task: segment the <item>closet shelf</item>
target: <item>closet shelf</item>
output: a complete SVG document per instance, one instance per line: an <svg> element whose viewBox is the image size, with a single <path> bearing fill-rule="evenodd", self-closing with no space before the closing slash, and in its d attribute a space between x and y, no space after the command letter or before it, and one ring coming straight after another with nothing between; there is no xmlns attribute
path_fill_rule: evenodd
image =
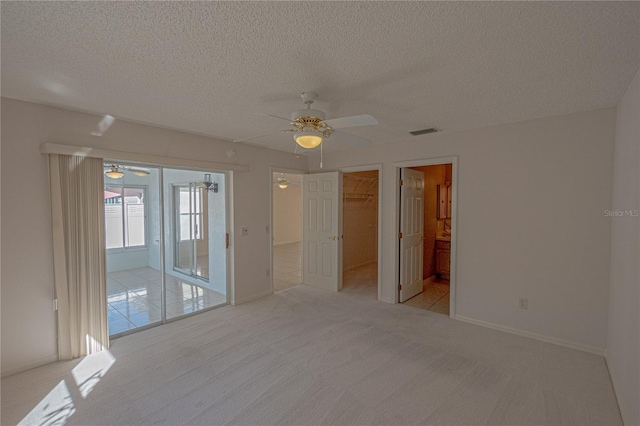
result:
<svg viewBox="0 0 640 426"><path fill-rule="evenodd" d="M343 198L346 199L351 199L368 200L376 197L372 194L349 193L343 193Z"/></svg>
<svg viewBox="0 0 640 426"><path fill-rule="evenodd" d="M344 201L352 200L363 201L364 206L377 203L377 195L378 177L365 177L344 175L343 198Z"/></svg>
<svg viewBox="0 0 640 426"><path fill-rule="evenodd" d="M349 188L350 192L356 194L362 194L371 195L372 190L376 187L378 183L378 179L374 177L368 177L348 176L344 176L345 182L345 186Z"/></svg>

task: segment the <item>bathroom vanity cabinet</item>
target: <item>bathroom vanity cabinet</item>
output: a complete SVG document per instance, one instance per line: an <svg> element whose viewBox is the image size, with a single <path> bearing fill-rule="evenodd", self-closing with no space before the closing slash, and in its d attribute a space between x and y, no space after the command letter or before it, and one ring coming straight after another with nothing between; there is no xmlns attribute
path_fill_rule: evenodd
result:
<svg viewBox="0 0 640 426"><path fill-rule="evenodd" d="M435 242L436 260L436 274L438 278L443 279L449 280L450 276L450 262L451 244L450 239L441 238L437 238Z"/></svg>

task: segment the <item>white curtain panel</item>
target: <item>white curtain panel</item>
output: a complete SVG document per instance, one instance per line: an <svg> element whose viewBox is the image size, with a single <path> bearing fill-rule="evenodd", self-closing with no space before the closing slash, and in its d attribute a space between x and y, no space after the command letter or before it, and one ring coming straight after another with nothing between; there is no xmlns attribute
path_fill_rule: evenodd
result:
<svg viewBox="0 0 640 426"><path fill-rule="evenodd" d="M98 158L51 154L49 158L53 229L55 287L58 302L58 355L61 360L74 358L97 352L108 348L109 341L107 307L106 272L106 256L104 224L104 183L103 160Z"/></svg>

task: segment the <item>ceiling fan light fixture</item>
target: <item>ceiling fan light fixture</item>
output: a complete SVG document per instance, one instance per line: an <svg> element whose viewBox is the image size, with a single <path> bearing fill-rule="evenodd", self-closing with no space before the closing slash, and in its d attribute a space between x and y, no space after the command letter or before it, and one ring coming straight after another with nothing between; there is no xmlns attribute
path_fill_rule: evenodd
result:
<svg viewBox="0 0 640 426"><path fill-rule="evenodd" d="M110 170L104 173L110 178L115 179L123 178L124 174L121 170L120 172L116 166L112 166Z"/></svg>
<svg viewBox="0 0 640 426"><path fill-rule="evenodd" d="M294 134L294 138L297 143L302 147L307 149L311 149L316 147L320 145L323 141L323 137L319 134L313 130L309 130L305 128L300 132Z"/></svg>
<svg viewBox="0 0 640 426"><path fill-rule="evenodd" d="M289 180L285 178L283 173L282 172L281 177L277 178L277 183L280 189L285 189L287 188L289 184Z"/></svg>

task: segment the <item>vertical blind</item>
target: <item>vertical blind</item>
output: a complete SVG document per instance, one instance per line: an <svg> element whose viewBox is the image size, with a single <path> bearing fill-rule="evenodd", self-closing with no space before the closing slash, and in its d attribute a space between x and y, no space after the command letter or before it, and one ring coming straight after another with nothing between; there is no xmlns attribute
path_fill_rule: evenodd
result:
<svg viewBox="0 0 640 426"><path fill-rule="evenodd" d="M55 291L58 302L58 359L70 359L97 352L108 348L109 340L107 310L105 230L104 215L104 194L103 159L55 154L49 154L52 211L54 256Z"/></svg>

